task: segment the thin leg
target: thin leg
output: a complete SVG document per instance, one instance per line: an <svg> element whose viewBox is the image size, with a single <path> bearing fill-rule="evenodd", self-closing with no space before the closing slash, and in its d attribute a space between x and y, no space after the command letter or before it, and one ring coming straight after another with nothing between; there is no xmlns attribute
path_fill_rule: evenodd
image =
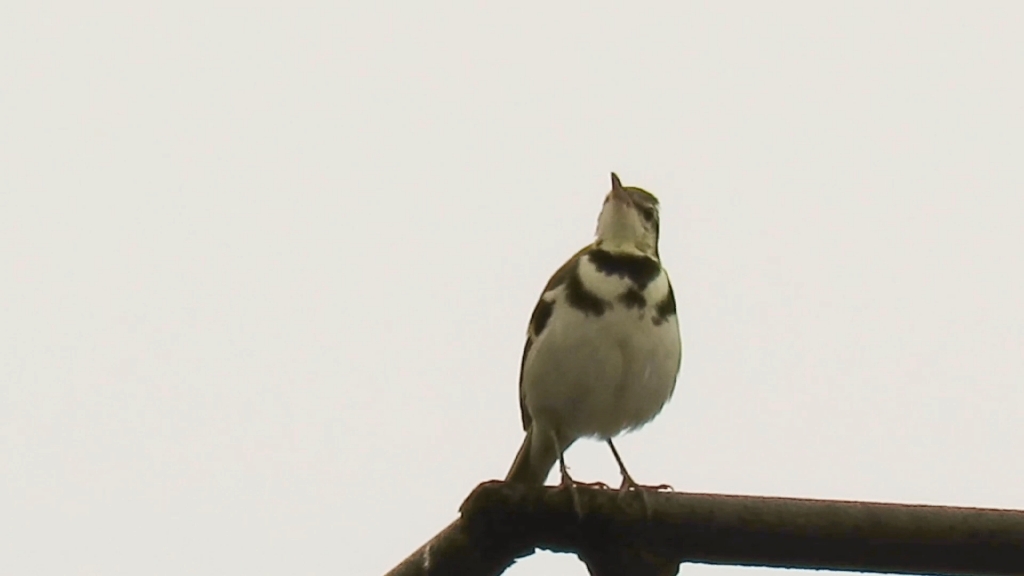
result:
<svg viewBox="0 0 1024 576"><path fill-rule="evenodd" d="M561 477L560 487L567 487L571 485L577 487L581 487L604 489L611 489L608 485L600 481L594 482L584 482L578 481L570 477L567 466L564 461L564 452L559 443L555 435L555 444L559 451L559 462Z"/></svg>
<svg viewBox="0 0 1024 576"><path fill-rule="evenodd" d="M560 487L563 489L568 489L572 498L573 506L578 518L582 518L583 514L576 486L576 482L570 476L564 460L564 451L556 433L552 432L552 437L559 455L559 463L561 478Z"/></svg>
<svg viewBox="0 0 1024 576"><path fill-rule="evenodd" d="M610 437L607 442L619 467L622 478L622 483L619 490L621 496L632 490L636 492L640 497L645 516L650 520L651 516L650 506L647 499L646 490L651 489L658 491L666 488L671 490L671 486L666 485L654 486L643 486L634 481L626 469L620 456Z"/></svg>
<svg viewBox="0 0 1024 576"><path fill-rule="evenodd" d="M610 438L606 441L609 446L618 465L622 476L622 483L620 487L620 491L626 491L632 489L638 490L642 488L657 490L673 490L670 485L664 484L653 486L646 486L638 484L631 476L626 469L622 460L618 452Z"/></svg>
<svg viewBox="0 0 1024 576"><path fill-rule="evenodd" d="M564 455L560 450L559 457L559 464L561 477L561 481L560 486L565 487L570 485L574 486L576 482L569 474L568 469L565 463L564 459Z"/></svg>
<svg viewBox="0 0 1024 576"><path fill-rule="evenodd" d="M620 491L625 491L631 489L637 489L641 486L634 481L626 469L620 456L611 439L608 437L607 442L619 467L620 473L622 477L622 483L620 487Z"/></svg>

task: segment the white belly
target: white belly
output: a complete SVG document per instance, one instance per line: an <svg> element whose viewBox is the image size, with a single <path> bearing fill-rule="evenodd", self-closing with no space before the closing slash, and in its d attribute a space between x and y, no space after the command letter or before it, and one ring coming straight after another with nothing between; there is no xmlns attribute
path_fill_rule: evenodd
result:
<svg viewBox="0 0 1024 576"><path fill-rule="evenodd" d="M568 441L585 436L608 438L646 423L659 413L672 394L682 358L682 349L677 318L675 314L659 325L652 322L651 311L618 305L599 316L589 316L559 300L555 306L547 328L536 341L523 369L523 387L524 401L534 421Z"/></svg>

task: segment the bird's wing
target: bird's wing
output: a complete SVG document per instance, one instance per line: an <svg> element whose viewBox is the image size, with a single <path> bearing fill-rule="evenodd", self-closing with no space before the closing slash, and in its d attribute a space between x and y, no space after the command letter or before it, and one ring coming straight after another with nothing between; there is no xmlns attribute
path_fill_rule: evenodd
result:
<svg viewBox="0 0 1024 576"><path fill-rule="evenodd" d="M521 363L519 383L521 415L524 429L528 431L532 422L532 418L526 405L523 393L523 375L527 356L535 341L543 331L553 311L554 299L551 292L566 283L576 272L580 258L588 252L593 246L589 245L580 250L564 263L552 276L547 283L541 296L531 315Z"/></svg>

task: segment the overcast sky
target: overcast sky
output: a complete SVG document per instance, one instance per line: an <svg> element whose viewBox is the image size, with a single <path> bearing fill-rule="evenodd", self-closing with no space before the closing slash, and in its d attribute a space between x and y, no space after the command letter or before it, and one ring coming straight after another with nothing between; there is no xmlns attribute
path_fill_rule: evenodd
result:
<svg viewBox="0 0 1024 576"><path fill-rule="evenodd" d="M517 2L487 9L474 2L366 2L311 3L125 2L6 3L0 10L0 523L0 561L9 575L381 575L456 517L458 505L478 482L503 477L522 439L516 381L528 315L550 273L591 238L611 170L663 201L661 253L676 288L687 355L674 399L653 423L618 444L637 481L689 491L1024 508L1024 79L1024 8L1016 2L708 2ZM605 446L584 440L566 454L577 479L618 484L617 468ZM587 573L574 556L537 554L506 572L511 576ZM771 575L768 569L683 566L687 576Z"/></svg>

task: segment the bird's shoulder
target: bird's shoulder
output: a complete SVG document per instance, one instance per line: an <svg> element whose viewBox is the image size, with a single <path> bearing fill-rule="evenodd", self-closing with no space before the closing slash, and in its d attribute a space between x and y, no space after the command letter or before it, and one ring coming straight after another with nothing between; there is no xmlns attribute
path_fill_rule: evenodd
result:
<svg viewBox="0 0 1024 576"><path fill-rule="evenodd" d="M545 285L542 296L547 293L567 283L575 273L580 261L595 249L594 244L590 244L580 249L557 269Z"/></svg>

